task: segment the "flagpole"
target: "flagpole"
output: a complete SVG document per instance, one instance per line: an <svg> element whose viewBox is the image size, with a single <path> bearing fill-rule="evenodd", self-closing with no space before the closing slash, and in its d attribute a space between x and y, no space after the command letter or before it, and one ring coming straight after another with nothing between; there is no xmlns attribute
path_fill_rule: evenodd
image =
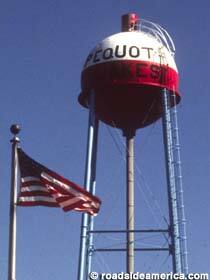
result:
<svg viewBox="0 0 210 280"><path fill-rule="evenodd" d="M16 124L10 127L10 131L14 136L12 140L11 139L12 147L12 153L11 174L11 183L10 204L10 215L9 236L9 247L8 266L8 280L16 280L16 211L17 195L17 191L18 167L17 148L20 141L17 135L20 131L20 126Z"/></svg>
<svg viewBox="0 0 210 280"><path fill-rule="evenodd" d="M89 101L89 114L88 135L87 148L86 161L85 182L85 190L89 192L91 191L91 188L93 176L93 168L94 146L95 122L95 95L93 91L90 92ZM82 216L81 228L80 241L80 251L79 256L78 273L77 280L86 280L87 273L88 271L87 256L89 241L89 235L88 231L89 229L89 217L87 213L83 213Z"/></svg>

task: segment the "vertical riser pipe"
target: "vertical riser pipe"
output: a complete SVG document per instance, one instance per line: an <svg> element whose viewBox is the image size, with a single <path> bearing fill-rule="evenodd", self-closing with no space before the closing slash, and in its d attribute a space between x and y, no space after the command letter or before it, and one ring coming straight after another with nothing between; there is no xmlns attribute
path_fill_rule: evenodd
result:
<svg viewBox="0 0 210 280"><path fill-rule="evenodd" d="M130 232L135 230L134 229L134 135L132 134L127 133L126 135L125 133L126 139L126 167L127 195L127 201L126 205L127 211L126 210L127 230L127 238L126 242L127 246L126 255L127 255L126 260L127 270L126 268L127 273L134 272L134 232Z"/></svg>

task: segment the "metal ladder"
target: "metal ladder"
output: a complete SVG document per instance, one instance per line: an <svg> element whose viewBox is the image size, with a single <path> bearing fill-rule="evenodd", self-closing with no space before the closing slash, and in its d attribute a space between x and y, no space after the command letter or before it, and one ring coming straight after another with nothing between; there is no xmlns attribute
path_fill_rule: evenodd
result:
<svg viewBox="0 0 210 280"><path fill-rule="evenodd" d="M180 146L179 133L177 113L177 109L176 105L170 109L170 113L172 141L172 149L171 149L173 156L173 162L174 176L176 193L177 201L178 220L179 226L180 248L181 263L182 269L182 274L183 272L186 276L188 273L188 255L187 248L186 227L186 223L185 212L183 192L183 191L182 168L180 150ZM172 101L175 105L176 103L176 97L175 92L173 92L172 97Z"/></svg>

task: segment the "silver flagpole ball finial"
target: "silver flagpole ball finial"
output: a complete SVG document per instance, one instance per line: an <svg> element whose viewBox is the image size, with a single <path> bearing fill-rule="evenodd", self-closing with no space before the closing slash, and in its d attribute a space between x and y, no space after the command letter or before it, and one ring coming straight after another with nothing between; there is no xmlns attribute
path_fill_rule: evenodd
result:
<svg viewBox="0 0 210 280"><path fill-rule="evenodd" d="M20 125L16 124L12 124L14 125L11 125L10 130L12 134L16 135L20 132L21 128Z"/></svg>

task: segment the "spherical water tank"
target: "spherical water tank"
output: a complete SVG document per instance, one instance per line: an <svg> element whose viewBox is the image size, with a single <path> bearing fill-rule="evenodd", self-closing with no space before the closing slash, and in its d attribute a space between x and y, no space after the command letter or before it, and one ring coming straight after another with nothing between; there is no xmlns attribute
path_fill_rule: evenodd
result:
<svg viewBox="0 0 210 280"><path fill-rule="evenodd" d="M91 91L95 93L95 108L98 118L102 121L112 126L124 129L130 127L134 129L140 128L148 125L154 122L161 117L162 112L161 97L161 89L166 88L171 94L175 92L177 104L180 100L180 96L178 90L178 80L179 80L177 68L174 59L174 55L168 43L173 44L167 32L158 25L152 23L148 24L142 23L143 28L140 21L138 29L134 28L127 32L122 32L108 37L101 41L89 54L85 62L81 77L81 86L82 90L79 99L81 105L88 108L88 98ZM171 106L175 105L171 97Z"/></svg>

